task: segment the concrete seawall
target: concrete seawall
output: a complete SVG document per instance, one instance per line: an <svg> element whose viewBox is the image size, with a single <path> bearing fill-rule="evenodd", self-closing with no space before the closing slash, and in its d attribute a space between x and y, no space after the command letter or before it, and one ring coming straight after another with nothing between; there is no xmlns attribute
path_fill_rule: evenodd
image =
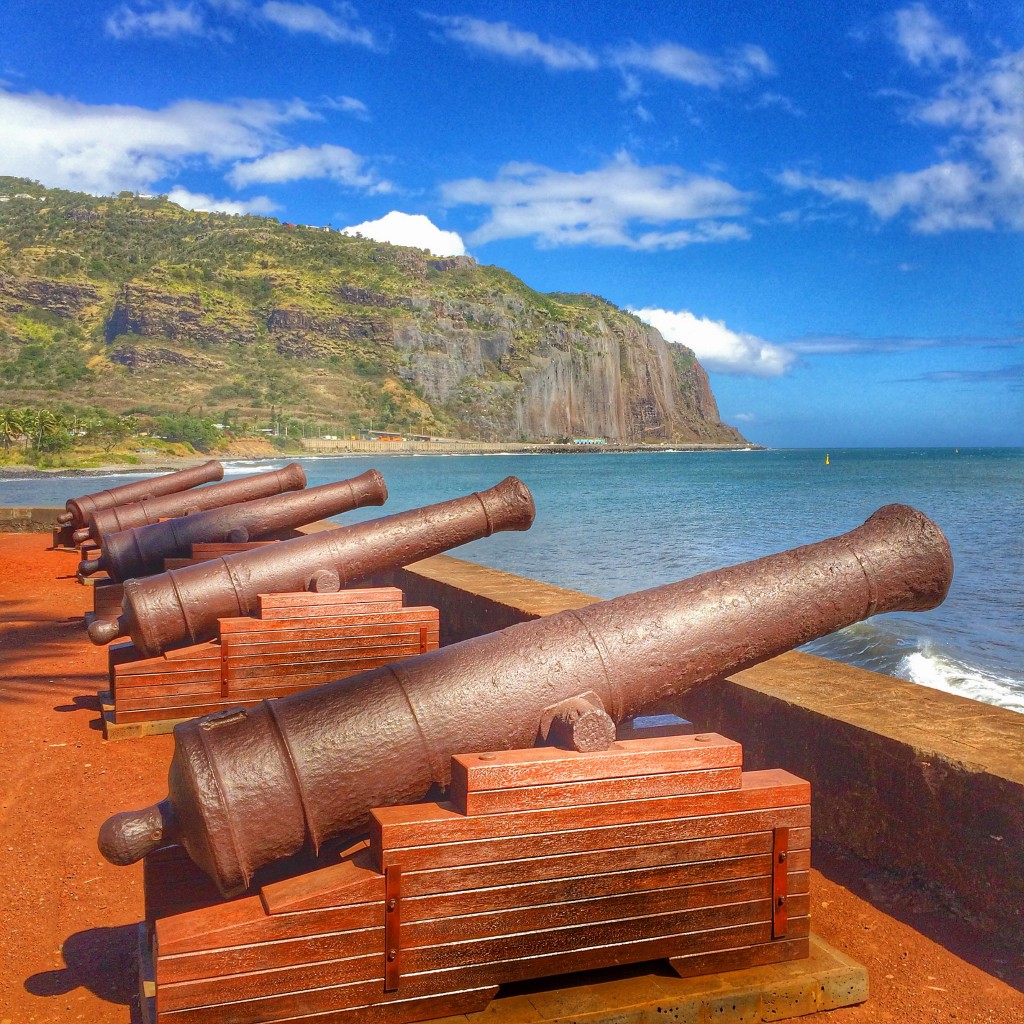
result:
<svg viewBox="0 0 1024 1024"><path fill-rule="evenodd" d="M1012 945L1024 945L1024 715L795 651L678 698L678 708L702 730L717 730L743 743L746 768L782 767L812 781L815 839L923 889L952 912L992 931ZM594 602L597 598L442 555L376 577L373 584L400 586L408 604L428 604L441 608L441 645ZM59 510L51 509L0 509L0 532L48 532ZM318 523L302 532L337 528L335 523Z"/></svg>

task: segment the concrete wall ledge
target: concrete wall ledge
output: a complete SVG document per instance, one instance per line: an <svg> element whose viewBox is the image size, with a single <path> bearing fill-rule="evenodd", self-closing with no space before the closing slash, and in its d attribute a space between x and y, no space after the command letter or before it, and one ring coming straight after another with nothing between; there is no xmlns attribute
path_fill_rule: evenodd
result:
<svg viewBox="0 0 1024 1024"><path fill-rule="evenodd" d="M0 507L0 533L49 533L55 524L57 516L65 510L61 507Z"/></svg>

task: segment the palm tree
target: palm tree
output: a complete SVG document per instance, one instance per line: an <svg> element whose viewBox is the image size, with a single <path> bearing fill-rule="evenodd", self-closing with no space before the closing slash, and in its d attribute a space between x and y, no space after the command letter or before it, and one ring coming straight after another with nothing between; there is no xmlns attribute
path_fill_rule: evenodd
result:
<svg viewBox="0 0 1024 1024"><path fill-rule="evenodd" d="M0 440L5 451L9 451L12 441L21 436L23 429L23 424L21 414L18 410L10 408L0 408Z"/></svg>

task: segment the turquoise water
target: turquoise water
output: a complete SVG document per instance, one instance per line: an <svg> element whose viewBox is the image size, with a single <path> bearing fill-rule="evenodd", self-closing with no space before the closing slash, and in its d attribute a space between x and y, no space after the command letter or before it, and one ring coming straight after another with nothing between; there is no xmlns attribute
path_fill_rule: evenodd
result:
<svg viewBox="0 0 1024 1024"><path fill-rule="evenodd" d="M865 449L829 451L831 465L824 465L824 451L811 450L514 456L439 456L319 458L301 460L313 485L354 475L374 465L384 474L391 496L385 510L396 512L488 487L510 473L521 477L532 489L539 510L534 528L525 534L502 534L465 546L455 554L495 567L608 598L838 534L859 525L879 506L897 501L915 506L939 523L949 538L957 568L950 594L943 606L927 613L882 615L810 645L810 649L833 658L1024 711L1024 449ZM67 497L104 488L128 477L0 480L0 505L62 504ZM282 462L228 463L230 474L256 472ZM339 518L351 522L378 517L382 510L368 508Z"/></svg>

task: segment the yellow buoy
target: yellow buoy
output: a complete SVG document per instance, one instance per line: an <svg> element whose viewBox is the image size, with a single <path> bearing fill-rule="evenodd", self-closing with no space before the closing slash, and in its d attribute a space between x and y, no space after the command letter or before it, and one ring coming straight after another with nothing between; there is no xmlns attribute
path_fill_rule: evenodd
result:
<svg viewBox="0 0 1024 1024"><path fill-rule="evenodd" d="M825 459L825 465L829 465L830 463L829 455L827 452Z"/></svg>

